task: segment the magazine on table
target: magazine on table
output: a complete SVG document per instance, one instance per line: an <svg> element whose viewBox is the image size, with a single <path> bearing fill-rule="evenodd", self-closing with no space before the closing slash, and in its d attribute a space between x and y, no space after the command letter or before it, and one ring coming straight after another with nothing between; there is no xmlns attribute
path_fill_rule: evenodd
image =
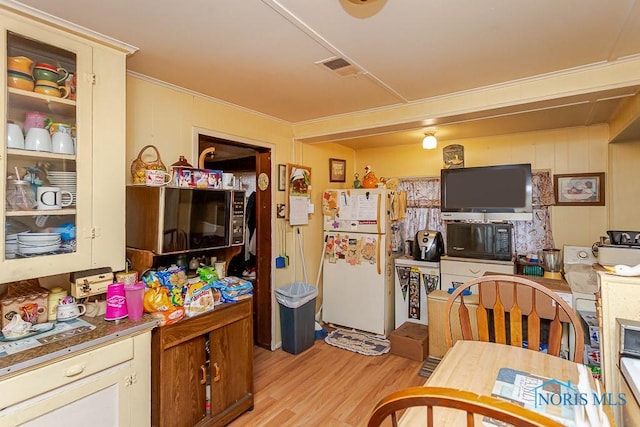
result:
<svg viewBox="0 0 640 427"><path fill-rule="evenodd" d="M547 416L566 426L575 427L573 406L568 405L552 404L556 401L547 397L553 395L574 394L576 390L574 385L567 381L543 377L529 373L509 368L500 368L499 372L493 387L491 395ZM493 419L489 417L483 417L483 425L505 427L511 425L504 422Z"/></svg>

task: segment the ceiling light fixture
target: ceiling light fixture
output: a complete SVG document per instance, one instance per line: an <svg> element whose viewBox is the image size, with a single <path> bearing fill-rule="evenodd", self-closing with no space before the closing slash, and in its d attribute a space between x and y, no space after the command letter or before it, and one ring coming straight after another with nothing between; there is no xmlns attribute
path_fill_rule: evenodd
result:
<svg viewBox="0 0 640 427"><path fill-rule="evenodd" d="M384 7L388 0L338 0L343 9L351 16L355 18L362 19L370 18L378 13Z"/></svg>
<svg viewBox="0 0 640 427"><path fill-rule="evenodd" d="M423 149L435 149L437 146L437 140L435 136L435 132L426 132L422 144Z"/></svg>

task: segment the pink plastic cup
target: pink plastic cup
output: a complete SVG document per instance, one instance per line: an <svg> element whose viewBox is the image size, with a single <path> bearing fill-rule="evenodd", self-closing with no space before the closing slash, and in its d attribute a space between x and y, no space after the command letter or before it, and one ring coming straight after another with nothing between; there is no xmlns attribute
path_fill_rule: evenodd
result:
<svg viewBox="0 0 640 427"><path fill-rule="evenodd" d="M145 288L145 284L141 282L138 282L134 284L125 285L124 288L126 301L126 305L129 319L134 321L142 318L143 314L143 301Z"/></svg>
<svg viewBox="0 0 640 427"><path fill-rule="evenodd" d="M118 320L127 317L128 313L125 298L124 284L120 283L114 283L109 285L108 284L106 299L106 307L105 320Z"/></svg>

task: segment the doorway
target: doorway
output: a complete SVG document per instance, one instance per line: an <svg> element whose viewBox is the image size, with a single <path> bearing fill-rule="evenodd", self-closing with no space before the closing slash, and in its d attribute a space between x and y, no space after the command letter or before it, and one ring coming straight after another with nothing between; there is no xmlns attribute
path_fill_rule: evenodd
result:
<svg viewBox="0 0 640 427"><path fill-rule="evenodd" d="M240 253L234 257L227 268L230 275L242 276L253 283L253 308L254 344L270 350L272 342L272 299L271 278L272 238L271 234L272 208L271 184L262 190L258 184L258 177L267 178L267 182L271 183L271 148L210 135L199 132L198 137L196 160L205 149L211 152L203 157L203 168L221 170L225 173L234 173L237 185L246 191L245 214L245 244Z"/></svg>

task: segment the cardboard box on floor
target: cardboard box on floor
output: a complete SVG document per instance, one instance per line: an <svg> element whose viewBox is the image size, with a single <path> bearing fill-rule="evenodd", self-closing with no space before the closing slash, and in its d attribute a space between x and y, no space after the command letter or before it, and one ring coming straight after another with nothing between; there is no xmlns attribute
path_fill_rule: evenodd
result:
<svg viewBox="0 0 640 427"><path fill-rule="evenodd" d="M422 362L428 355L428 326L411 322L406 322L389 334L390 346L390 353Z"/></svg>

